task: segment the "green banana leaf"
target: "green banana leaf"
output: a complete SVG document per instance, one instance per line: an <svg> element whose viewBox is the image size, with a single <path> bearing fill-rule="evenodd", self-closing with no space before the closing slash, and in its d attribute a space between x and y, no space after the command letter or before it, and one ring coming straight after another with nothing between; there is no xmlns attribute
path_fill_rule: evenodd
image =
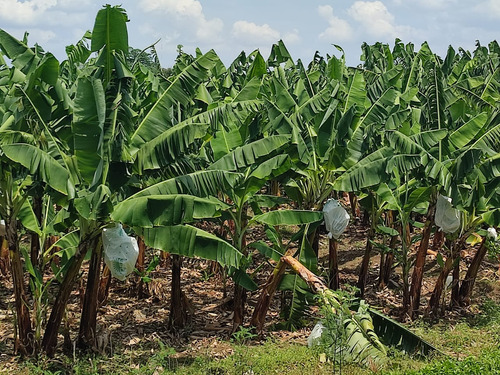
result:
<svg viewBox="0 0 500 375"><path fill-rule="evenodd" d="M237 171L255 164L259 159L269 155L282 147L288 143L290 138L288 135L275 135L258 140L237 148L230 153L222 157L214 163L210 165L209 169L215 169L231 171Z"/></svg>
<svg viewBox="0 0 500 375"><path fill-rule="evenodd" d="M102 173L102 167L104 160L104 126L106 119L106 104L105 91L101 80L96 78L82 77L77 80L73 117L72 129L74 141L74 151L77 161L78 170L84 181L92 185L97 184L101 177Z"/></svg>
<svg viewBox="0 0 500 375"><path fill-rule="evenodd" d="M55 159L46 152L35 146L27 144L19 144L10 144L1 146L6 156L12 160L19 163L28 169L31 174L39 174L41 179L55 190L72 198L75 192L74 187L71 182L70 173Z"/></svg>
<svg viewBox="0 0 500 375"><path fill-rule="evenodd" d="M174 226L160 226L152 228L135 228L134 231L143 236L145 243L150 247L171 253L189 257L198 257L215 261L224 266L228 266L238 268L244 255L227 242L203 230L187 225L176 225Z"/></svg>
<svg viewBox="0 0 500 375"><path fill-rule="evenodd" d="M276 210L252 217L252 221L274 226L279 225L296 225L309 224L324 220L323 212L303 210Z"/></svg>
<svg viewBox="0 0 500 375"><path fill-rule="evenodd" d="M216 65L219 59L215 52L212 50L199 57L191 64L186 67L181 73L174 77L172 82L168 88L164 91L148 113L145 116L133 134L131 140L133 145L138 148L161 134L167 129L172 126L172 119L169 113L171 108L174 104L179 103L184 106L188 105L192 99L196 96L198 85L208 77L212 68Z"/></svg>
<svg viewBox="0 0 500 375"><path fill-rule="evenodd" d="M226 191L236 186L242 178L243 174L219 170L203 170L180 176L161 182L144 189L129 198L135 198L143 196L173 194L184 194L193 195L199 197L203 197L216 196L221 190Z"/></svg>
<svg viewBox="0 0 500 375"><path fill-rule="evenodd" d="M378 184L386 179L386 166L390 156L393 154L389 147L383 147L381 148L362 159L356 164L343 173L340 177L336 179L333 185L335 190L351 192L354 191L358 191L364 188Z"/></svg>
<svg viewBox="0 0 500 375"><path fill-rule="evenodd" d="M438 351L435 347L420 337L398 322L377 310L373 308L368 308L373 321L374 331L387 346L394 346L408 354L415 355L427 356L432 352Z"/></svg>
<svg viewBox="0 0 500 375"><path fill-rule="evenodd" d="M177 158L193 149L195 140L203 138L207 132L208 128L208 124L181 123L168 129L153 139L143 144L137 153L136 158L136 165L139 171L158 169L166 166L174 162Z"/></svg>
<svg viewBox="0 0 500 375"><path fill-rule="evenodd" d="M134 227L151 228L155 226L163 226L174 225L192 222L198 219L209 218L214 217L219 215L221 210L230 207L216 199L199 198L192 195L174 194L172 195L155 195L135 197L126 200L118 204L111 215L112 220Z"/></svg>

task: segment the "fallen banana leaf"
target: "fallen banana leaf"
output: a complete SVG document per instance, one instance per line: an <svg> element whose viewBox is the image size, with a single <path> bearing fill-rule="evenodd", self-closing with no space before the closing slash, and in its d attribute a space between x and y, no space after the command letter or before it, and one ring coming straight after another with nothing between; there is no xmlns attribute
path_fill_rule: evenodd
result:
<svg viewBox="0 0 500 375"><path fill-rule="evenodd" d="M420 337L398 322L370 306L369 310L373 323L375 332L385 345L394 346L399 349L410 355L428 356L432 351L440 354L444 354L432 345Z"/></svg>

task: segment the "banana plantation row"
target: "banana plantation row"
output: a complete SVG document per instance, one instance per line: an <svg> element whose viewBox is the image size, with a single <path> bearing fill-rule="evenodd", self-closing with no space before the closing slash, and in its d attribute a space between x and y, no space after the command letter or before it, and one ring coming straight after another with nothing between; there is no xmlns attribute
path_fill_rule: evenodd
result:
<svg viewBox="0 0 500 375"><path fill-rule="evenodd" d="M500 222L500 47L495 41L472 52L450 48L444 59L437 57L425 43L418 49L397 39L392 51L387 44L362 45L362 65L348 68L339 46L340 57L315 55L309 65L292 59L282 41L274 45L266 61L259 52L242 53L226 68L214 51L189 55L180 49L174 66L168 70L160 68L153 45L140 52L128 46L125 10L108 5L98 12L93 30L67 49L67 59L60 63L52 54L0 30L0 209L14 290L18 352L55 354L60 324L86 254L90 254L78 343L82 348L94 346L99 289L102 281L103 232L121 223L130 235L138 236L142 257L145 247L172 253L172 293L170 317L172 328L184 325L180 286L181 257L200 257L218 262L234 281L234 329L244 323L246 290L262 290L250 324L262 331L270 301L278 287L292 291L287 321L293 325L309 299L306 283L296 273L286 273L286 264L317 272L318 230L323 220L322 208L327 199L348 193L354 210L360 204L368 220L369 229L357 289L364 294L371 254L381 252L379 285L386 284L397 262L400 266L403 304L406 316L414 319L421 313L420 296L429 241L440 242L438 258L442 270L425 313L438 314L446 278L453 273L452 304L467 305L479 267L488 250L495 250L495 228ZM257 285L248 269L257 267L256 253L276 267L265 285ZM447 231L439 231L433 220L440 200L460 224ZM471 236L481 243L466 275L460 274L460 251L470 244ZM339 288L335 238L330 239L330 270L326 278L331 289ZM247 234L249 228L261 227L267 241L256 241ZM197 222L213 222L214 234L201 230ZM30 238L30 248L19 247L21 236ZM289 239L280 232L287 225L294 233Z"/></svg>

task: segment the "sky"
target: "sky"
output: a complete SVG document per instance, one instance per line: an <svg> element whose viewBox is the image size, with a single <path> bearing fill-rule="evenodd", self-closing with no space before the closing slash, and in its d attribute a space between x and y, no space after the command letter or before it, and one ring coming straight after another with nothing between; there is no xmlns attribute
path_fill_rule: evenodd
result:
<svg viewBox="0 0 500 375"><path fill-rule="evenodd" d="M306 64L311 61L316 50L323 56L341 53L333 45L339 45L343 48L349 65L358 65L362 43L384 42L393 47L396 37L406 43L411 42L418 47L426 40L435 53L444 56L449 45L473 51L477 39L485 46L492 40L500 41L500 0L371 0L361 1L339 0L125 0L118 2L127 12L129 19L128 27L129 45L135 48L142 49L158 41L156 47L162 66L168 67L173 64L177 51L177 46L182 45L185 52L194 54L197 47L205 52L213 48L227 66L243 51L250 53L258 48L266 59L272 45L282 38L295 61L300 58ZM76 43L86 31L93 28L96 13L106 2L86 0L0 0L0 27L20 40L25 31L29 32L28 45L37 43L61 60L65 59L65 46Z"/></svg>

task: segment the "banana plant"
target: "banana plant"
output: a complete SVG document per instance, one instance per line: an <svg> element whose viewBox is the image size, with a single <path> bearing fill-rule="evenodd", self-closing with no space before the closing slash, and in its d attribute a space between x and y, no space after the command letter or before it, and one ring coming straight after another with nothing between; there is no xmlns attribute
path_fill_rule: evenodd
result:
<svg viewBox="0 0 500 375"><path fill-rule="evenodd" d="M37 264L39 260L41 246L39 226L42 220L42 197L45 193L56 199L59 205L67 205L68 200L74 196L73 181L57 151L60 145L54 136L51 127L56 126L59 116L67 114L67 100L61 93L62 85L58 77L59 63L50 53L46 53L39 47L32 49L27 46L27 40L19 41L0 29L0 49L11 62L9 67L2 58L1 72L9 72L9 78L2 81L2 122L0 127L2 158L17 161L25 168L8 167L4 164L1 171L6 172L3 189L5 199L3 213L10 227L9 233L15 294L19 322L17 326L21 344L21 349L25 354L39 351L39 321L35 326L35 338L31 333L31 322L28 326L29 316L25 311L28 305L25 299L25 286L23 281L23 267L17 243L18 233L18 220L31 232L31 253L24 259L36 269L41 269ZM24 176L27 170L33 177L20 184L16 182L19 176ZM35 307L35 315L39 317L42 306L38 303ZM31 285L38 285L35 275L31 271ZM26 224L26 217L30 217L30 225ZM36 300L40 302L40 293Z"/></svg>
<svg viewBox="0 0 500 375"><path fill-rule="evenodd" d="M29 309L28 308L29 304L26 294L26 287L24 279L24 274L19 246L19 227L18 222L21 210L27 198L24 191L27 184L29 186L29 179L22 181L12 175L12 171L6 170L6 165L2 162L0 168L2 175L0 189L1 193L0 208L0 215L5 223L6 238L8 245L15 299L17 333L19 338L18 351L23 354L31 354L33 349L32 334L32 328Z"/></svg>

